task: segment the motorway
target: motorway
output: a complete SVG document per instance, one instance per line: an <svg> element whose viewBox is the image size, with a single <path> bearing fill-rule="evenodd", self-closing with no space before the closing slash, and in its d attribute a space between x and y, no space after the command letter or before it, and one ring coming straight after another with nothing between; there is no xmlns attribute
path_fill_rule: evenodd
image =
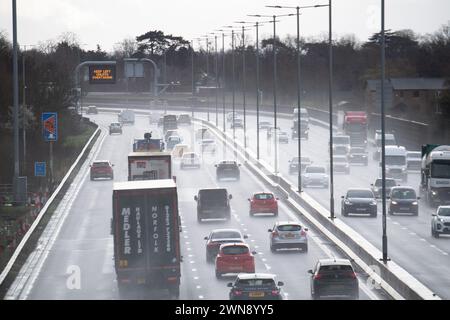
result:
<svg viewBox="0 0 450 320"><path fill-rule="evenodd" d="M273 273L286 284L283 288L285 299L310 299L309 270L318 259L328 257L344 257L337 249L304 221L299 221L309 228L309 249L307 253L294 251L270 253L268 230L276 220L299 220L296 214L281 201L279 217L265 216L249 217L247 200L253 192L267 189L245 167L241 167L241 180L216 182L214 163L219 160L232 157L232 151L220 146L215 156L203 156L202 170L180 170L175 160L173 166L177 181L182 229L181 244L183 257L180 299L192 300L207 299L228 299L227 283L234 278L216 279L213 265L205 262L205 243L203 239L212 229L227 227L237 228L249 236L248 241L252 249L256 251L256 271ZM6 299L119 299L113 263L113 242L110 233L110 220L112 213L111 201L113 180L90 181L88 162L82 168L55 213L55 221L50 221L35 251L26 262L7 294ZM156 129L149 126L147 117L137 117L135 126L125 126L123 135L108 135L105 127L118 118L114 114L102 114L88 116L104 129L89 157L87 162L97 159L109 159L114 165L115 181L125 181L127 177L127 154L131 151L133 138L141 138L145 132ZM232 218L230 222L210 221L199 224L197 220L194 197L200 188L209 188L225 186L232 195ZM387 299L386 294L382 290L370 289L366 286L367 276L360 272L360 299ZM154 293L136 292L133 298L142 299L164 299L168 297ZM180 130L186 143L192 144L193 127L185 127Z"/></svg>
<svg viewBox="0 0 450 320"><path fill-rule="evenodd" d="M431 237L431 215L436 211L425 203L422 198L419 202L419 216L415 217L408 214L397 214L387 217L388 256L396 262L443 299L450 299L450 238L444 235L437 239ZM349 175L338 173L334 174L335 215L359 233L381 251L382 245L382 208L381 201L378 202L378 217L374 219L363 215L359 216L351 215L347 217L341 217L341 198L349 188L370 188L370 184L375 182L376 178L381 176L379 163L371 157L376 148L369 143L369 163L368 167L352 164ZM311 124L308 140L302 139L302 156L310 157L314 164L329 167L329 155L328 150L329 130L323 126ZM292 175L288 174L289 160L298 155L298 140L290 140L288 144L278 144L278 173L297 186L297 174ZM273 139L267 140L266 131L262 130L260 134L260 156L273 170L275 163L274 143ZM329 189L306 187L304 191L329 210L330 206L330 194ZM256 154L256 116L252 113L247 115L247 147ZM408 185L414 187L419 196L420 172L408 171L408 182L398 182L402 185ZM291 134L292 120L285 117L277 119L280 130ZM243 129L236 129L236 138L243 146L244 142L244 134ZM268 117L266 113L259 120L273 122L273 117ZM232 130L227 122L227 132L232 138ZM196 113L196 117L206 118L205 114ZM209 119L215 120L214 113ZM235 110L240 113L242 119L242 110ZM222 123L219 119L219 127L222 128Z"/></svg>

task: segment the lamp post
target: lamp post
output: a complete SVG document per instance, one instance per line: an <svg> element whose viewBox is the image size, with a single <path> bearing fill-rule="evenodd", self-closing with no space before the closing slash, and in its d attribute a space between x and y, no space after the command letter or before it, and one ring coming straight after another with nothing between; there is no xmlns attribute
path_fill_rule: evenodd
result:
<svg viewBox="0 0 450 320"><path fill-rule="evenodd" d="M217 34L215 33L210 33L210 35L214 35L215 43L215 59L214 63L215 67L215 80L216 84L215 93L215 114L216 112L215 118L215 122L216 128L218 125L218 89L219 85L218 68L218 59L217 40Z"/></svg>
<svg viewBox="0 0 450 320"><path fill-rule="evenodd" d="M382 177L382 259L383 263L387 263L388 259L387 227L386 216L386 182L385 149L385 109L384 96L385 74L385 1L381 0L381 124L382 136L381 140L382 146L381 145Z"/></svg>
<svg viewBox="0 0 450 320"><path fill-rule="evenodd" d="M194 117L194 104L195 86L195 82L194 63L194 53L195 55L194 46L194 42L192 39L191 44L191 74L192 76L191 81L192 89L191 87L192 93L191 106L192 110L191 108L192 117Z"/></svg>
<svg viewBox="0 0 450 320"><path fill-rule="evenodd" d="M223 128L224 134L226 131L225 110L226 109L225 100L226 93L225 92L225 51L224 47L225 41L225 37L224 30L222 29L214 30L216 31L220 31L222 36L222 87L221 85L222 93L222 114Z"/></svg>
<svg viewBox="0 0 450 320"><path fill-rule="evenodd" d="M333 165L334 167L333 158L333 97L333 92L332 88L333 82L333 63L332 40L332 0L329 0L329 62L329 133L330 165L330 217L332 220L335 218L334 205L334 172Z"/></svg>
<svg viewBox="0 0 450 320"><path fill-rule="evenodd" d="M296 9L297 25L297 44L296 48L297 54L297 108L298 112L297 116L297 123L298 145L298 157L299 161L298 166L298 192L300 193L302 192L301 169L301 112L301 84L300 63L301 57L300 42L300 9L312 8L316 8L325 6L327 5L299 6L294 7L292 6L282 6L277 5L273 6L265 6L270 8L285 9Z"/></svg>
<svg viewBox="0 0 450 320"><path fill-rule="evenodd" d="M18 115L19 105L18 70L18 54L17 31L17 11L16 0L12 0L12 9L13 31L13 129L14 161L14 176L13 185L14 201L17 201L19 197L19 190L18 186L19 176L19 140Z"/></svg>
<svg viewBox="0 0 450 320"><path fill-rule="evenodd" d="M253 17L272 17L273 29L273 92L274 114L274 140L275 150L274 155L275 153L274 160L274 172L276 176L278 173L278 149L277 151L278 143L278 137L277 128L278 130L277 121L277 71L276 48L276 27L277 17L292 16L294 14L288 14L284 15L247 15Z"/></svg>
<svg viewBox="0 0 450 320"><path fill-rule="evenodd" d="M235 58L234 37L234 29L231 30L232 44L232 94L232 117L233 139L234 145L235 143L236 136L235 133L235 127L234 123L235 119ZM226 28L235 28L232 26L223 26ZM235 150L235 154L236 156L236 152ZM236 150L236 148L233 149Z"/></svg>

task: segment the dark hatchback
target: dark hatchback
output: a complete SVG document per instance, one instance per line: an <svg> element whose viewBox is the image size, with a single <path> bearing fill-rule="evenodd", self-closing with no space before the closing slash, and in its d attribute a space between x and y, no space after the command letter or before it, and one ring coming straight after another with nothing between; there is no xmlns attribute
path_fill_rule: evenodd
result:
<svg viewBox="0 0 450 320"><path fill-rule="evenodd" d="M197 219L200 223L202 219L209 218L224 218L228 220L231 218L231 213L230 200L232 199L232 195L228 193L227 189L223 188L218 188L214 189L203 189L199 190L198 195L195 196L194 199L197 203Z"/></svg>
<svg viewBox="0 0 450 320"><path fill-rule="evenodd" d="M418 201L421 197L417 197L416 192L413 187L392 187L390 194L390 200L389 204L388 213L392 215L395 213L410 213L413 215L418 216L418 211L419 205Z"/></svg>
<svg viewBox="0 0 450 320"><path fill-rule="evenodd" d="M281 288L285 284L280 281L276 282L276 276L272 274L257 273L249 274L239 273L234 283L228 283L228 285L231 289L229 295L230 300L282 300L283 298Z"/></svg>
<svg viewBox="0 0 450 320"><path fill-rule="evenodd" d="M341 212L342 216L346 217L349 213L362 214L368 214L372 217L377 217L377 203L372 191L369 189L348 189L346 196L342 196L341 208Z"/></svg>
<svg viewBox="0 0 450 320"><path fill-rule="evenodd" d="M235 161L231 160L229 161L225 160L220 162L220 163L215 165L216 169L216 180L220 180L224 178L233 178L237 180L241 179L240 178L240 171L239 167L242 166Z"/></svg>
<svg viewBox="0 0 450 320"><path fill-rule="evenodd" d="M346 259L320 259L313 270L308 271L311 275L310 281L311 289L311 295L313 299L328 298L342 298L359 299L359 285L358 280L350 261Z"/></svg>

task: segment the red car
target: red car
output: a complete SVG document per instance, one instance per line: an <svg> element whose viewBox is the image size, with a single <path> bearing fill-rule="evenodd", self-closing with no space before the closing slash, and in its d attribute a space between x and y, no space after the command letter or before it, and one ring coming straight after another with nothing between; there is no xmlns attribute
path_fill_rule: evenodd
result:
<svg viewBox="0 0 450 320"><path fill-rule="evenodd" d="M215 264L215 273L217 278L221 278L223 274L232 273L255 273L255 263L253 254L256 254L256 252L250 252L249 246L244 243L227 243L220 246L219 252L216 257Z"/></svg>
<svg viewBox="0 0 450 320"><path fill-rule="evenodd" d="M112 180L114 179L113 166L115 166L109 162L111 161L105 160L95 160L90 167L90 179L93 180L97 178L108 178Z"/></svg>
<svg viewBox="0 0 450 320"><path fill-rule="evenodd" d="M278 216L278 201L279 199L275 197L273 193L267 192L260 192L253 195L252 199L248 199L250 203L250 211L249 211L251 216L257 213L272 213L276 216Z"/></svg>

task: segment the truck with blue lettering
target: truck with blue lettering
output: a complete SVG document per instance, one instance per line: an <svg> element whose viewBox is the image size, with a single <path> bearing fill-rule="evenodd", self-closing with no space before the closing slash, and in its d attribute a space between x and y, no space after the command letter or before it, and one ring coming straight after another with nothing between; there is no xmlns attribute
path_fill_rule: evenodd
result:
<svg viewBox="0 0 450 320"><path fill-rule="evenodd" d="M114 248L114 261L118 287L121 298L127 298L135 292L147 291L163 296L165 290L171 297L179 298L180 274L180 263L182 258L180 252L180 235L181 229L178 208L177 186L173 179L131 181L114 183L112 202L113 210L112 229Z"/></svg>

